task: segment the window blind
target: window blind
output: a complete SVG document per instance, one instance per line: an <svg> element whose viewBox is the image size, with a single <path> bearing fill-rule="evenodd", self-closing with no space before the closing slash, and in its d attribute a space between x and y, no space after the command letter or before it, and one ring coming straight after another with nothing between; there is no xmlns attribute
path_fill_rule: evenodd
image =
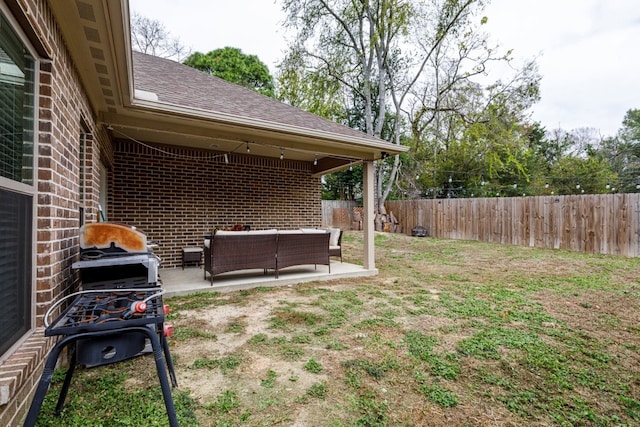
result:
<svg viewBox="0 0 640 427"><path fill-rule="evenodd" d="M0 300L3 304L0 315L0 354L4 353L11 346L30 328L31 310L32 270L32 196L0 189Z"/></svg>

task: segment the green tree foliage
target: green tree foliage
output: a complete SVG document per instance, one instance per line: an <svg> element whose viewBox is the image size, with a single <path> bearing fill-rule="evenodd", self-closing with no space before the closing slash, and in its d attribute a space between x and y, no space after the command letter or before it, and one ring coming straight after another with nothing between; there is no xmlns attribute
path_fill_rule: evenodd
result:
<svg viewBox="0 0 640 427"><path fill-rule="evenodd" d="M640 109L631 109L627 111L622 122L622 127L618 132L617 136L605 139L599 148L598 152L608 163L612 171L617 175L615 180L612 180L609 186L619 192L638 192L640 184Z"/></svg>
<svg viewBox="0 0 640 427"><path fill-rule="evenodd" d="M595 149L601 144L586 128L567 132L560 129L548 133L539 123L523 125L515 119L512 123L493 119L480 122L468 127L462 137L453 139L423 160L423 166L432 173L415 174L414 182L408 182L407 187L414 186L413 194L408 192L405 197L448 197L490 197L503 196L588 194L607 193L614 189L618 193L622 187L610 162L603 154L602 149ZM435 169L430 162L434 159L439 159ZM634 182L626 191L636 191ZM483 151L482 147L492 147Z"/></svg>
<svg viewBox="0 0 640 427"><path fill-rule="evenodd" d="M620 135L625 141L640 144L640 109L631 109L627 111L623 120L623 127L620 131Z"/></svg>
<svg viewBox="0 0 640 427"><path fill-rule="evenodd" d="M572 139L570 134L559 129L547 136L545 130L541 128L534 130L535 134L530 138L531 148L536 156L540 157L549 167L568 154L572 146Z"/></svg>
<svg viewBox="0 0 640 427"><path fill-rule="evenodd" d="M325 200L356 200L360 198L362 194L362 165L355 165L346 170L339 172L327 175L323 177L322 190L322 198Z"/></svg>
<svg viewBox="0 0 640 427"><path fill-rule="evenodd" d="M259 60L257 56L244 54L239 48L226 47L221 49L217 49L205 54L196 52L189 56L184 62L184 64L228 81L250 89L267 96L274 97L274 80L265 64Z"/></svg>
<svg viewBox="0 0 640 427"><path fill-rule="evenodd" d="M344 98L341 94L341 88L337 81L329 78L321 72L313 70L305 71L305 66L299 54L295 51L291 51L279 65L280 72L278 76L278 89L277 98L293 106L339 123L345 123L345 109Z"/></svg>
<svg viewBox="0 0 640 427"><path fill-rule="evenodd" d="M407 197L469 197L526 194L529 190L531 175L529 167L537 165L530 149L531 138L539 138L545 132L524 124L523 113L537 98L537 83L535 68L531 63L524 73L506 85L500 82L484 88L475 83L467 81L456 89L450 88L445 96L432 100L441 107L438 111L424 103L412 119L414 164L403 170L401 187L412 188Z"/></svg>
<svg viewBox="0 0 640 427"><path fill-rule="evenodd" d="M562 158L552 166L551 171L550 187L554 189L556 194L566 195L569 194L596 194L608 192L607 184L616 181L616 175L611 170L606 160L599 156L595 155L591 155L585 158L573 156L568 156Z"/></svg>
<svg viewBox="0 0 640 427"><path fill-rule="evenodd" d="M285 0L282 7L288 14L287 24L298 31L285 61L281 65L283 72L280 84L285 84L288 91L283 98L293 103L303 99L308 105L315 105L310 99L336 107L341 96L345 104L359 109L359 114L350 111L351 125L396 144L409 143L414 151L411 155L389 159L378 163L376 193L379 208L392 193L407 192L407 187L395 181L400 171L405 182L419 171L428 155L454 146L467 132L467 127L481 120L487 106L508 106L507 112L519 117L537 96L537 77L533 71L505 84L495 83L486 91L472 83L472 78L483 75L490 62L508 60L508 52L502 54L488 43L480 28L486 20L478 15L485 5L481 0L433 0L426 2L395 0ZM309 82L327 84L332 88L329 98L322 98ZM510 163L513 159L500 159L504 163ZM417 181L413 180L413 188L418 189ZM466 144L473 140L472 131ZM450 111L449 117L439 114ZM495 109L490 114L498 116ZM447 122L451 127L442 127Z"/></svg>

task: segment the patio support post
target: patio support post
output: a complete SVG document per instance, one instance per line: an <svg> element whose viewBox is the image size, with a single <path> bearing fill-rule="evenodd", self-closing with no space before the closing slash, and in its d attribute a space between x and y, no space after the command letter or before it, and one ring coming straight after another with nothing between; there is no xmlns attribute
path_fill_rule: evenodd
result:
<svg viewBox="0 0 640 427"><path fill-rule="evenodd" d="M363 161L363 224L364 246L364 256L363 265L366 270L375 270L374 226L374 165L373 161Z"/></svg>

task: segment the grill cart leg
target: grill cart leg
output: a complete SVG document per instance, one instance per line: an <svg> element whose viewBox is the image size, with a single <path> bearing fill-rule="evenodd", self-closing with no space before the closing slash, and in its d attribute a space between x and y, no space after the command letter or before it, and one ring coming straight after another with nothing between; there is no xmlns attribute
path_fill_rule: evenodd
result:
<svg viewBox="0 0 640 427"><path fill-rule="evenodd" d="M48 357L40 379L28 413L23 426L26 427L33 427L37 420L41 406L48 390L53 374L57 360L61 351L67 344L75 339L75 337L67 337L60 340L52 349Z"/></svg>
<svg viewBox="0 0 640 427"><path fill-rule="evenodd" d="M161 341L164 352L164 355L168 371L171 378L171 382L173 387L178 387L177 379L175 373L174 368L169 350L168 342L166 338L162 332Z"/></svg>
<svg viewBox="0 0 640 427"><path fill-rule="evenodd" d="M70 361L70 365L67 371L63 385L61 389L57 404L55 411L55 415L58 416L61 414L68 391L71 381L74 372L77 364L77 354L74 350Z"/></svg>
<svg viewBox="0 0 640 427"><path fill-rule="evenodd" d="M165 366L162 346L156 332L146 327L139 327L131 329L137 329L147 334L151 342L158 376L160 381L164 401L169 421L171 427L177 427L179 426L172 398L170 386L167 375L167 369Z"/></svg>
<svg viewBox="0 0 640 427"><path fill-rule="evenodd" d="M67 336L60 340L53 348L49 354L23 427L33 427L37 420L43 402L50 385L56 363L62 349L69 344L80 339L102 336L122 334L122 329L104 331L88 332ZM127 327L125 332L140 332L146 334L151 341L157 372L161 387L170 427L175 427L179 426L171 393L171 389L164 360L163 347L156 331L145 326ZM56 413L63 406L76 362L75 352L59 398ZM167 345L164 349L167 360L171 360ZM171 369L173 372L173 366L171 362Z"/></svg>

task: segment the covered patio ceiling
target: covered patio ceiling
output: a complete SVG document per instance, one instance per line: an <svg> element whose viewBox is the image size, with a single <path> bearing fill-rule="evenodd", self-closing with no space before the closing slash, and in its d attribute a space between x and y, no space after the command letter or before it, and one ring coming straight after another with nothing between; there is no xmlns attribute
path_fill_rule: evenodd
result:
<svg viewBox="0 0 640 427"><path fill-rule="evenodd" d="M276 158L282 156L288 159L314 162L314 174L321 175L353 165L365 160L377 160L393 153L388 143L377 143L379 149L375 150L370 141L364 141L360 144L355 144L353 138L345 141L325 132L281 126L277 123L265 123L257 119L239 117L229 118L218 113L202 112L195 116L192 111L186 111L178 106L164 104L160 110L157 104L134 98L126 113L106 113L101 116L103 122L114 138L197 148L221 153L237 153ZM167 110L174 111L168 115Z"/></svg>
<svg viewBox="0 0 640 427"><path fill-rule="evenodd" d="M129 139L146 143L167 144L209 150L220 153L249 153L256 156L277 157L313 162L314 174L319 175L342 169L362 161L372 161L403 152L405 148L345 127L227 83L216 82L210 86L214 79L203 73L197 72L209 79L203 96L199 87L182 88L182 93L170 93L176 86L187 82L177 79L162 87L162 79L176 72L190 73L177 67L188 68L176 63L148 63L135 59L131 49L128 0L78 0L72 3L50 0L49 4L58 22L75 62L98 121L114 138ZM135 67L155 67L159 66L145 81L145 74L137 71ZM199 102L203 99L212 100L209 104ZM193 95L201 95L202 99L195 99Z"/></svg>

